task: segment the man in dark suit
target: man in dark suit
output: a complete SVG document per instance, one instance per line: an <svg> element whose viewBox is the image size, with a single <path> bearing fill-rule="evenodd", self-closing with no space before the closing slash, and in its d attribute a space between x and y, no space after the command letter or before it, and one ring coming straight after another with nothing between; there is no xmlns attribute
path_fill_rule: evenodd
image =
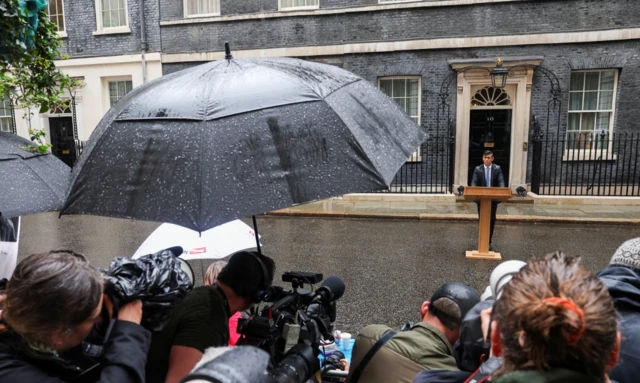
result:
<svg viewBox="0 0 640 383"><path fill-rule="evenodd" d="M493 164L494 157L492 151L486 150L483 155L483 160L484 164L476 167L473 172L472 181L470 186L499 187L506 187L504 176L500 167L500 166ZM492 200L490 232L490 250L493 250L491 243L493 235L496 218L497 207L499 202ZM478 214L480 214L480 206L479 202L476 202L478 209Z"/></svg>

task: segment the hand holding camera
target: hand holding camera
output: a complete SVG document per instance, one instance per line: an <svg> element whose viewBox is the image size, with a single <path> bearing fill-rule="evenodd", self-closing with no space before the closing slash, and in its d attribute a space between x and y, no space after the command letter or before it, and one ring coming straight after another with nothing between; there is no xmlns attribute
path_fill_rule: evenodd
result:
<svg viewBox="0 0 640 383"><path fill-rule="evenodd" d="M118 312L118 320L131 322L136 324L140 324L142 319L143 311L142 300L139 299L123 305ZM113 318L113 303L111 298L107 294L103 294L104 304L109 314L109 318Z"/></svg>

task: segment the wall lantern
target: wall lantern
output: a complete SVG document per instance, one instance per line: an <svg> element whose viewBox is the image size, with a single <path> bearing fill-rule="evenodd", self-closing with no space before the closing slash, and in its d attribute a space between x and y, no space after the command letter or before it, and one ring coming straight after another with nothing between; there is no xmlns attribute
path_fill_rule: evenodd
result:
<svg viewBox="0 0 640 383"><path fill-rule="evenodd" d="M505 88L507 80L509 74L509 70L503 67L503 62L501 58L497 58L496 65L490 73L492 83L492 87L500 89Z"/></svg>

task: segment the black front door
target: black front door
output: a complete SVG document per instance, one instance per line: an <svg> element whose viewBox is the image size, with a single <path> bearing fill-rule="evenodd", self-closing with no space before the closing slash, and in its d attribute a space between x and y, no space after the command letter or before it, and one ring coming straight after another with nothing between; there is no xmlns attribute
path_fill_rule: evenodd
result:
<svg viewBox="0 0 640 383"><path fill-rule="evenodd" d="M49 117L49 123L52 148L52 153L64 162L71 167L76 162L76 155L75 142L73 134L73 122L72 117Z"/></svg>
<svg viewBox="0 0 640 383"><path fill-rule="evenodd" d="M487 150L493 151L495 159L493 162L501 167L505 178L505 183L509 181L510 161L511 117L512 111L509 109L493 109L491 110L472 110L470 121L470 139L468 173L468 186L471 182L471 178L475 167L482 164L483 153Z"/></svg>

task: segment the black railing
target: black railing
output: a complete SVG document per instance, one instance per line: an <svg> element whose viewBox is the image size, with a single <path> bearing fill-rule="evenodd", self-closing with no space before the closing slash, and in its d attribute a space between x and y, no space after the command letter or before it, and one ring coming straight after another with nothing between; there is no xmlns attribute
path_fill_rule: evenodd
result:
<svg viewBox="0 0 640 383"><path fill-rule="evenodd" d="M604 132L569 132L560 137L548 136L535 136L533 142L532 192L542 195L583 196L640 196L640 133L628 133L624 132L611 134Z"/></svg>
<svg viewBox="0 0 640 383"><path fill-rule="evenodd" d="M452 188L453 176L452 170L455 146L455 142L449 137L444 136L436 137L431 136L409 159L402 167L396 175L389 188L378 192L395 193L428 194L444 194L450 192Z"/></svg>

